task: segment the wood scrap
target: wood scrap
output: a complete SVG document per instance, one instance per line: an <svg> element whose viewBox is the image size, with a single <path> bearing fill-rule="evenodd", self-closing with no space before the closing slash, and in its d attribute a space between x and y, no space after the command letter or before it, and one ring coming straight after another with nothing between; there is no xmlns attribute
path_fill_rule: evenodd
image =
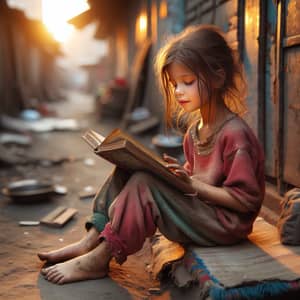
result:
<svg viewBox="0 0 300 300"><path fill-rule="evenodd" d="M61 227L67 223L78 211L77 209L72 208L68 208L61 206L60 206L40 220L40 223L46 225L53 227Z"/></svg>
<svg viewBox="0 0 300 300"><path fill-rule="evenodd" d="M79 198L81 199L94 198L96 194L96 191L92 190L90 191L86 191L84 190L79 193Z"/></svg>

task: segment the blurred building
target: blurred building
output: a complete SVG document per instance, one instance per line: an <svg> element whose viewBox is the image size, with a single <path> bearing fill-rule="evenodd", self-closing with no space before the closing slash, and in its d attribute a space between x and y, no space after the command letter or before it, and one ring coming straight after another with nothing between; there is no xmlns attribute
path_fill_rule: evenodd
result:
<svg viewBox="0 0 300 300"><path fill-rule="evenodd" d="M300 131L300 97L298 91L298 81L300 74L298 63L300 59L300 26L298 20L300 13L300 3L296 0L181 0L116 0L112 1L100 0L89 0L90 9L71 19L70 23L81 29L94 26L93 37L102 41L106 46L105 54L93 61L88 59L79 63L89 75L87 90L92 91L97 97L101 89L110 86L116 102L124 102L120 125L126 128L128 115L137 107L145 107L161 121L163 112L162 101L153 72L153 59L167 37L180 31L190 24L210 23L220 26L225 33L230 44L238 53L245 67L245 71L249 85L247 99L249 112L245 118L259 138L265 150L266 156L266 178L268 191L265 203L275 210L279 210L279 196L292 187L300 187L300 153L299 149ZM0 72L1 113L12 114L29 104L28 99L37 98L41 101L56 98L59 84L57 73L53 62L60 52L58 45L45 31L41 23L27 19L23 12L9 8L3 0L0 5L0 63L1 67ZM121 89L127 84L127 91Z"/></svg>
<svg viewBox="0 0 300 300"><path fill-rule="evenodd" d="M49 34L43 24L39 21L30 19L25 15L23 10L11 8L7 5L6 1L0 1L0 93L1 97L0 114L17 115L23 109L44 101L52 101L59 98L60 72L55 63L55 58L61 54L58 44Z"/></svg>

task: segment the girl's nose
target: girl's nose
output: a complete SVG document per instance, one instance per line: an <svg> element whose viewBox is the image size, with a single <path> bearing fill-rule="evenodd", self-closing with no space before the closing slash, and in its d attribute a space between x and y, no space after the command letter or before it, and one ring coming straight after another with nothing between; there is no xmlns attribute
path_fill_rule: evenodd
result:
<svg viewBox="0 0 300 300"><path fill-rule="evenodd" d="M182 87L181 89L179 86L179 84L175 89L175 94L176 96L180 96L183 95Z"/></svg>

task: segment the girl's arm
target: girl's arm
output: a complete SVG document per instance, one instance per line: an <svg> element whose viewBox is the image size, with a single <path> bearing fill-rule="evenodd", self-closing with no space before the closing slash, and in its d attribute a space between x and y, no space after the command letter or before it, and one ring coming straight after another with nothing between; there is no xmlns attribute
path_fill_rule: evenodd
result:
<svg viewBox="0 0 300 300"><path fill-rule="evenodd" d="M192 187L198 195L201 200L206 201L212 204L225 207L234 210L241 212L247 212L250 210L243 205L240 201L235 198L224 188L211 185L199 180L192 176L190 177L187 172L175 159L168 156L169 157L164 159L169 162L168 167L173 173L187 181L190 181Z"/></svg>
<svg viewBox="0 0 300 300"><path fill-rule="evenodd" d="M197 193L200 199L203 199L203 201L208 201L209 203L224 207L241 212L248 212L249 210L248 208L244 206L241 202L232 196L225 188L213 186L203 182L198 179L191 177L191 184L193 188Z"/></svg>
<svg viewBox="0 0 300 300"><path fill-rule="evenodd" d="M189 181L192 187L198 195L201 200L206 201L214 205L222 206L236 211L243 212L249 212L249 207L244 205L236 198L229 193L226 188L218 187L205 183L197 178L196 176L190 176L183 166L178 163L177 159L167 155L162 156L166 162L168 162L167 166L171 172L180 177L185 181Z"/></svg>

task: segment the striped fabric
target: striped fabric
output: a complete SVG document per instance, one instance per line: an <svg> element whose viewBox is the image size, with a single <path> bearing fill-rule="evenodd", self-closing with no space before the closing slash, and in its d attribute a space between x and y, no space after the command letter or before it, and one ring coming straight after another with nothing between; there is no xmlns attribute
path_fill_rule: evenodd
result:
<svg viewBox="0 0 300 300"><path fill-rule="evenodd" d="M259 217L255 222L253 233L249 236L249 240L238 245L223 247L195 247L188 249L183 261L183 266L190 276L190 281L197 282L199 287L199 299L227 300L248 299L264 299L265 297L280 296L284 297L288 293L300 291L300 247L288 247L280 243L277 228L269 224ZM176 277L176 270L173 275ZM188 285L188 280L184 283ZM179 285L184 285L180 281Z"/></svg>

